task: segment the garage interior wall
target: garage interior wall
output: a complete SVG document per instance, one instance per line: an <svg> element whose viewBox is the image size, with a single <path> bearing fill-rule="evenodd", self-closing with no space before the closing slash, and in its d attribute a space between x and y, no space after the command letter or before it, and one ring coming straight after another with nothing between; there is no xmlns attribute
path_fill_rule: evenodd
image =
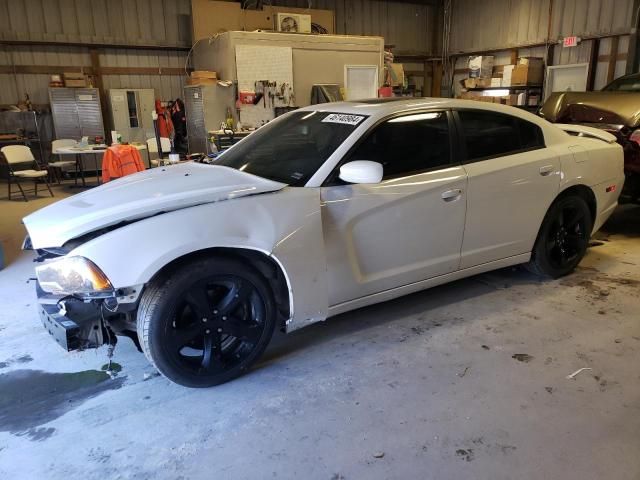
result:
<svg viewBox="0 0 640 480"><path fill-rule="evenodd" d="M0 0L0 65L0 104L14 104L28 93L33 104L48 104L48 86L50 75L67 71L94 73L95 61L105 70L102 74L103 88L155 88L157 97L168 99L181 95L183 76L178 73L183 69L190 42L190 0L28 0L22 1ZM104 45L122 45L124 48L103 48ZM96 59L92 60L91 48L95 48Z"/></svg>
<svg viewBox="0 0 640 480"><path fill-rule="evenodd" d="M441 11L439 7L440 1L407 3L389 0L314 0L310 3L312 8L333 10L335 14L336 34L379 36L385 37L385 44L394 45L394 53L401 54L431 55L439 52L439 34L441 23ZM306 0L276 0L271 3L276 6L288 6L302 8L308 7L310 2ZM434 25L438 27L438 31L434 31Z"/></svg>
<svg viewBox="0 0 640 480"><path fill-rule="evenodd" d="M69 70L91 72L92 60L89 48L96 47L101 68L118 72L111 74L102 71L103 88L155 88L157 97L168 99L181 95L184 78L178 69L183 68L191 42L191 0L28 0L22 1L0 0L0 50L0 104L14 104L28 93L34 104L48 103L47 89L50 75ZM410 55L403 60L416 60L406 66L409 71L423 72L423 58L438 51L438 33L433 29L440 26L438 1L423 4L385 0L313 0L310 7L335 10L337 33L343 34L384 36L386 43L395 45L395 52ZM284 0L272 1L273 5L309 8L309 1Z"/></svg>
<svg viewBox="0 0 640 480"><path fill-rule="evenodd" d="M459 81L466 76L467 55L487 53L495 56L495 65L511 64L511 54L516 49L516 56L533 56L547 59L549 65L565 65L579 63L591 63L589 85L591 89L599 89L615 78L625 74L627 56L633 22L635 17L634 0L488 0L481 2L470 0L454 0L452 6L452 27L449 52L455 57L453 83L456 94L459 88ZM566 36L578 36L583 40L575 47L565 47L557 43Z"/></svg>
<svg viewBox="0 0 640 480"><path fill-rule="evenodd" d="M399 63L403 63L404 69L411 83L415 84L416 88L430 94L434 66L432 62L425 63L426 59L437 57L441 54L442 16L441 0L414 2L402 2L391 0L313 0L310 8L327 9L335 11L336 34L376 36L384 37L386 45L394 45L393 51ZM309 6L309 0L275 0L271 3L275 6L286 6L304 8ZM426 77L426 86L423 82Z"/></svg>

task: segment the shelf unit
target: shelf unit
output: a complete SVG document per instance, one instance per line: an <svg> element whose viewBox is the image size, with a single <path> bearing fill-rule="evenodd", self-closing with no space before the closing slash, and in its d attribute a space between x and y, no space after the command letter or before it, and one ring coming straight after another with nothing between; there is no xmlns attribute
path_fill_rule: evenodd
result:
<svg viewBox="0 0 640 480"><path fill-rule="evenodd" d="M516 107L531 111L536 111L541 105L540 101L537 105L529 105L529 99L533 90L539 92L539 97L541 102L542 97L542 93L543 85L538 85L515 86L493 87L483 87L469 88L465 90L470 91L482 91L509 90L509 93L519 93L523 91L525 92L525 105L516 105Z"/></svg>
<svg viewBox="0 0 640 480"><path fill-rule="evenodd" d="M0 139L0 147L8 145L25 145L31 148L39 162L46 162L43 143L42 132L42 114L35 111L24 111L18 112L8 111L0 112L0 134L11 134L11 137L4 138Z"/></svg>

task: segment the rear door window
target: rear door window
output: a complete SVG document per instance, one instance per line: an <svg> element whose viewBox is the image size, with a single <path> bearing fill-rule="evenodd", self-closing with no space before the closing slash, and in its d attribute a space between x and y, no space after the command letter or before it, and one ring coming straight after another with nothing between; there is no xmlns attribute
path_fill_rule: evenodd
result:
<svg viewBox="0 0 640 480"><path fill-rule="evenodd" d="M458 112L460 120L466 153L467 161L477 161L545 147L543 135L540 127L532 123L510 115L491 112L471 110L462 110Z"/></svg>

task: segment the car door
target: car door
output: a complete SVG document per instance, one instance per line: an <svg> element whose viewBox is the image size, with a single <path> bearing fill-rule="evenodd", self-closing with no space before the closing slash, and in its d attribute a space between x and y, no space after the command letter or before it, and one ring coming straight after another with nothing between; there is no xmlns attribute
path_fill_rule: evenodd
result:
<svg viewBox="0 0 640 480"><path fill-rule="evenodd" d="M343 184L337 178L337 171L321 189L322 218L328 269L329 304L334 305L455 271L458 267L464 226L466 178L465 170L455 161L452 151L452 119L449 112L439 111L398 116L377 124L352 150L341 163L356 160L368 160L382 163L384 170L383 181L378 184Z"/></svg>
<svg viewBox="0 0 640 480"><path fill-rule="evenodd" d="M535 124L514 116L496 112L468 109L455 112L468 182L466 199L467 209L461 260L461 268L466 268L530 252L545 214L558 192L560 177L560 162L552 150L545 147L542 129Z"/></svg>

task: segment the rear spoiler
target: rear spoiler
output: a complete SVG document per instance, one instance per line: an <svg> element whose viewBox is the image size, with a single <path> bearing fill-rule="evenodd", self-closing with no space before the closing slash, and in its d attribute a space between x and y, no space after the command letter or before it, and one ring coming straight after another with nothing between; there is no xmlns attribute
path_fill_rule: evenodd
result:
<svg viewBox="0 0 640 480"><path fill-rule="evenodd" d="M569 124L553 124L557 127L568 133L572 134L576 134L580 136L595 138L604 141L608 143L615 143L617 140L615 136L601 129L581 125Z"/></svg>

